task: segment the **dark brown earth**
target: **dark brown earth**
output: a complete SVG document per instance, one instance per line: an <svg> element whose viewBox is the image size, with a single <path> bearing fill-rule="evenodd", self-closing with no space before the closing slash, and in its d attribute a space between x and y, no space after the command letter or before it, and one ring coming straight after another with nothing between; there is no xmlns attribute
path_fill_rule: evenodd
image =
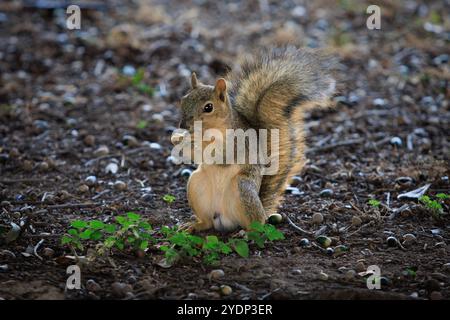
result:
<svg viewBox="0 0 450 320"><path fill-rule="evenodd" d="M140 6L138 1L114 1L94 9L82 9L82 27L80 31L66 30L64 9L40 9L21 6L22 1L1 1L0 11L0 225L9 228L10 222L25 223L18 240L0 244L0 297L4 299L89 298L163 299L222 298L214 286L229 285L234 291L225 298L240 299L364 299L450 298L449 202L443 203L443 212L437 217L416 200L396 199L399 194L431 183L426 194L449 193L450 112L448 102L450 77L448 59L450 31L445 1L380 1L382 30L367 30L364 1L297 1L287 1L282 4L272 1L153 1L147 6ZM82 266L82 290L65 292L68 248L59 244L72 219L110 219L131 210L142 214L155 226L188 221L192 215L185 194L186 179L180 176L180 167L167 161L171 148L169 137L178 120L177 101L187 91L190 71L195 70L203 82L209 83L235 65L238 57L259 48L287 43L330 49L341 60L338 67L339 89L334 109L314 111L307 115L308 164L299 175L301 195L288 195L280 210L305 230L321 231L351 249L347 254L332 258L314 247L302 248L298 244L303 236L285 222L279 226L287 238L259 252L252 246L251 258L245 259L232 254L221 260L218 267L224 270L225 277L210 282L207 276L212 267L195 260L183 261L167 270L155 264L162 256L154 251L139 258L130 253L117 253L112 257L116 267L101 261ZM139 91L120 76L125 66L145 69L145 82L156 89L153 97ZM365 278L357 274L352 278L345 277L349 270L363 271L370 265L378 265L387 281L380 290L367 290ZM418 239L405 247L387 247L386 238L392 235L401 240L409 232ZM132 291L125 297L114 294L113 282L131 283ZM97 184L82 193L80 187L91 174L97 176ZM114 161L120 165L117 175L105 174L105 166ZM318 211L324 216L324 222L317 226L311 223L311 216ZM90 293L84 286L91 278L102 288ZM111 184L118 180L125 182L128 190L116 191ZM108 156L97 156L94 151L104 144L109 148ZM37 255L23 255L29 246L35 247L42 238ZM176 201L169 205L161 199L166 194L176 195ZM133 135L138 143L124 144L123 135ZM382 201L378 208L368 205L369 198ZM144 142L158 142L162 149L151 149ZM52 257L42 256L46 247L55 250ZM353 217L360 217L362 226L351 225ZM326 281L319 278L320 271L330 276ZM142 129L136 127L143 119L148 124Z"/></svg>

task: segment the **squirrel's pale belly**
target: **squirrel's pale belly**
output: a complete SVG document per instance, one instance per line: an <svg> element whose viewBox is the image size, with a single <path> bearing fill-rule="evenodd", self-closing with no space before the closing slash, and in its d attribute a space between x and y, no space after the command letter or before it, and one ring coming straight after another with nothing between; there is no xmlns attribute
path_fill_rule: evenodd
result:
<svg viewBox="0 0 450 320"><path fill-rule="evenodd" d="M240 169L238 165L219 166L217 165L205 165L201 164L198 169L194 171L189 180L187 189L188 197L190 203L198 220L206 223L210 223L217 231L230 231L242 225L241 221L244 214L240 201L237 179Z"/></svg>

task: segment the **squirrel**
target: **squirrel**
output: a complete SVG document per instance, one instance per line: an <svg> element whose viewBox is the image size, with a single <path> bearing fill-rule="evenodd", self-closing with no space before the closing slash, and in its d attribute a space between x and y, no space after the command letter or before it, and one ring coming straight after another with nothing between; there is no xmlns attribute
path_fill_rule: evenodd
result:
<svg viewBox="0 0 450 320"><path fill-rule="evenodd" d="M305 163L304 153L305 147L303 125L305 111L317 106L328 106L335 89L336 82L332 75L334 60L321 52L289 46L282 48L273 48L247 58L243 61L240 68L217 80L214 86L206 85L199 82L194 72L191 76L191 89L181 100L181 115L180 128L192 133L195 121L202 121L202 130L217 129L224 133L226 129L279 129L278 171L274 175L263 175L264 165L251 163L235 164L211 164L201 163L189 178L187 186L188 201L196 217L196 221L184 225L190 231L203 231L214 227L218 231L232 231L239 227L248 229L254 220L264 224L270 216L275 214L291 177L300 171ZM182 138L174 133L170 139L176 145ZM203 149L207 144L202 144Z"/></svg>

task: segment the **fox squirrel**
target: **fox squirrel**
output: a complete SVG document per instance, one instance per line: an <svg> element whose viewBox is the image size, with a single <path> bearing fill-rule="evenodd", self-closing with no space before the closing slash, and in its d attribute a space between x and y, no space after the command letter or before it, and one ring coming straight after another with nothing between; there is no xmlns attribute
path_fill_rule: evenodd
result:
<svg viewBox="0 0 450 320"><path fill-rule="evenodd" d="M189 230L202 231L213 227L219 231L230 231L240 226L247 229L252 221L265 223L269 216L276 214L277 209L290 178L304 166L304 148L303 118L305 110L318 105L327 105L335 89L335 81L331 75L332 59L318 52L292 47L271 49L244 60L239 70L217 80L215 86L204 85L198 81L194 72L191 77L191 89L181 100L181 117L180 128L193 132L194 121L202 121L203 130L214 128L223 132L227 129L279 129L278 172L273 175L263 175L263 165L246 163L242 164L211 164L201 163L189 178L187 189L188 201L196 216L196 222L188 225ZM172 135L171 139L174 144L180 143L180 136Z"/></svg>

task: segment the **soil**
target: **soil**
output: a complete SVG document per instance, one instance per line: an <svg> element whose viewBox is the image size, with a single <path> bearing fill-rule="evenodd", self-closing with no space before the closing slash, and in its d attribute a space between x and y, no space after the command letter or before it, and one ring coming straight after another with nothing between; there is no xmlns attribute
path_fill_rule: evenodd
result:
<svg viewBox="0 0 450 320"><path fill-rule="evenodd" d="M426 194L449 193L450 128L448 43L450 31L445 1L378 1L381 8L381 31L366 28L366 3L359 1L284 1L257 1L209 2L198 0L138 2L114 0L82 8L81 30L67 30L65 8L39 8L28 5L37 1L3 1L0 5L0 224L9 229L11 221L22 228L16 241L0 243L0 298L7 299L421 299L450 299L449 202L444 200L442 212L436 213L414 199L398 199L398 195L431 184ZM186 93L191 70L196 71L201 82L209 83L235 66L237 59L257 48L286 44L328 48L340 61L337 73L339 88L333 108L313 111L307 114L308 163L297 178L299 194L288 194L279 211L304 229L332 237L334 246L344 243L350 250L341 256L330 256L314 246L300 247L300 240L305 237L314 243L314 236L301 235L285 221L278 226L287 238L258 251L253 245L248 260L234 254L221 259L218 266L207 266L200 260L190 259L165 269L156 264L162 256L154 250L138 257L130 252L115 252L111 262L103 261L82 264L82 289L65 291L67 266L73 263L71 250L59 242L73 219L100 219L108 222L115 216L130 211L138 212L155 226L172 225L190 220L192 215L186 199L186 178L179 173L183 167L170 163L170 134L179 121L178 100ZM371 265L378 265L384 278L380 290L368 290L363 272ZM144 81L155 90L153 96L134 85L124 75L140 68L145 71ZM388 247L387 238L394 235L401 243L408 232L416 237L416 242ZM207 274L217 267L225 271L225 277L210 281ZM114 283L126 283L131 286L126 295L116 291ZM233 293L223 297L216 288L228 284ZM312 215L319 212L325 219L319 226L312 223ZM117 174L107 173L104 168L111 163L118 163ZM85 285L90 278L98 284L97 290L88 290ZM173 194L177 199L170 205L162 199L165 194ZM126 190L118 190L113 185L118 179L127 184ZM86 187L87 176L97 176L96 184ZM105 156L97 149L106 145L109 150ZM369 205L369 199L380 200L379 206Z"/></svg>

